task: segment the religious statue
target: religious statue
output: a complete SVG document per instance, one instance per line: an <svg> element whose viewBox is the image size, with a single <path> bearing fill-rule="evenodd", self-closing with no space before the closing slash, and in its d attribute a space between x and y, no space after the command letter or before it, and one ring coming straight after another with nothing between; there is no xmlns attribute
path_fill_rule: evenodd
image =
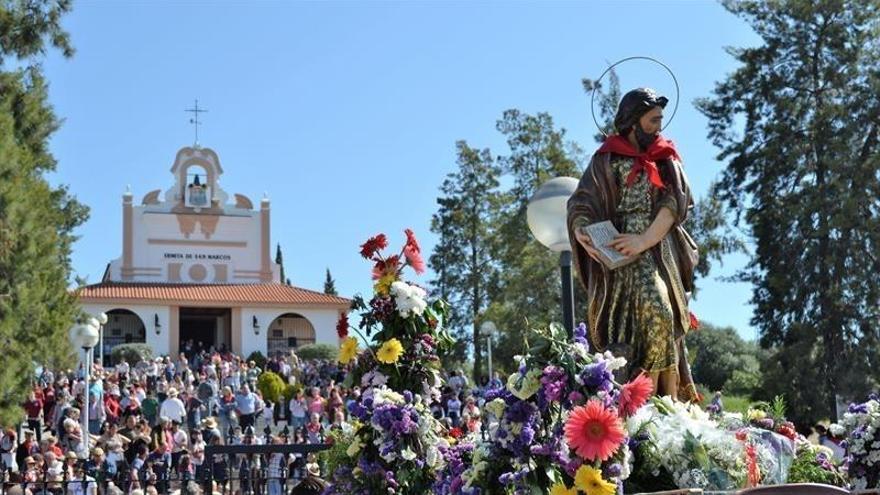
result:
<svg viewBox="0 0 880 495"><path fill-rule="evenodd" d="M693 289L693 272L698 259L696 245L682 226L694 202L674 144L661 136L663 112L668 100L651 89L644 88L630 91L621 99L614 121L615 134L609 136L595 153L568 204L568 227L576 268L587 291L587 319L590 345L595 349L624 355L629 360L631 377L643 371L652 378L657 395L668 395L679 400L692 401L698 398L689 367L683 338L691 326L688 298ZM586 227L609 220L619 233L605 246L635 260L612 270L602 262L599 251L592 241Z"/></svg>
<svg viewBox="0 0 880 495"><path fill-rule="evenodd" d="M188 206L199 207L204 207L208 205L207 195L206 187L202 185L198 174L196 174L193 183L188 185Z"/></svg>

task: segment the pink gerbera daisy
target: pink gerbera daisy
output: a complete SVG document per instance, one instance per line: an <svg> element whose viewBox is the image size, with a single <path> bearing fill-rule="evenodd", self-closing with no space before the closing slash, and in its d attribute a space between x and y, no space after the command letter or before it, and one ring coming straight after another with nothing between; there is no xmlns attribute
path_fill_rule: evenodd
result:
<svg viewBox="0 0 880 495"><path fill-rule="evenodd" d="M569 446L581 457L590 462L597 460L604 461L611 457L625 439L625 433L621 421L613 410L606 409L602 403L596 400L590 400L586 406L581 406L573 409L564 427L565 438Z"/></svg>
<svg viewBox="0 0 880 495"><path fill-rule="evenodd" d="M644 373L640 373L636 378L622 386L620 394L619 405L620 412L623 417L628 417L633 415L638 409L644 405L653 392L653 383L651 378Z"/></svg>

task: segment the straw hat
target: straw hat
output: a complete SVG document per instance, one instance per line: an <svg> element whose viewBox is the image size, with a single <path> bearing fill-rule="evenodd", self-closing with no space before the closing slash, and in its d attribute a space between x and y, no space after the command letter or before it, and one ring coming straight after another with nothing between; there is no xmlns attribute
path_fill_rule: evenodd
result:
<svg viewBox="0 0 880 495"><path fill-rule="evenodd" d="M209 417L205 419L201 423L204 428L206 428L213 429L217 427L217 424L213 417Z"/></svg>
<svg viewBox="0 0 880 495"><path fill-rule="evenodd" d="M172 387L173 388L169 388L168 392L168 396L171 397L176 397L178 396L178 392L177 389Z"/></svg>

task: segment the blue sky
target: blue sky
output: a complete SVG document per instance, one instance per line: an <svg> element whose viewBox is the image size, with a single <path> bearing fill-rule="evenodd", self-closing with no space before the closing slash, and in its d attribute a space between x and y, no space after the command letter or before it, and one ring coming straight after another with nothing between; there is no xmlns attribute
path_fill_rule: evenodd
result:
<svg viewBox="0 0 880 495"><path fill-rule="evenodd" d="M505 109L550 113L571 138L592 149L594 128L580 78L598 76L611 61L634 55L655 56L675 70L682 88L679 112L665 134L677 143L696 194L703 195L722 168L706 135L706 119L693 108L693 98L709 95L714 83L736 67L724 46L751 46L760 41L749 27L714 2L693 0L672 2L208 2L77 2L64 23L78 52L70 61L51 53L43 64L50 80L50 98L63 122L51 145L60 165L51 180L69 185L72 192L92 208L91 218L80 230L72 261L77 274L97 283L108 261L121 255L121 195L129 183L138 201L147 191L171 185L170 167L177 150L193 143L193 130L184 111L196 97L209 112L202 116L201 144L217 151L224 169L223 188L259 199L265 191L272 201L272 243L281 242L287 274L295 285L320 290L328 266L342 295L370 292L369 265L357 255L358 245L377 232L387 232L394 246L403 242L403 228L414 228L427 252L437 240L428 230L440 182L455 166L455 140L466 139L472 146L490 147L496 155L507 151L494 123ZM749 285L716 281L745 264L745 256L733 256L700 285L701 295L691 306L703 320L735 327L744 337L753 338ZM622 87L652 86L673 97L673 85L662 70L645 63L630 63L620 70Z"/></svg>

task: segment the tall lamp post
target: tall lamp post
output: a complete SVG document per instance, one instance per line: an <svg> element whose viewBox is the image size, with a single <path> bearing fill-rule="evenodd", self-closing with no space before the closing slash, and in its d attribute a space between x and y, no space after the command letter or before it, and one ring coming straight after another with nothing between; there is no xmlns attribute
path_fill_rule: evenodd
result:
<svg viewBox="0 0 880 495"><path fill-rule="evenodd" d="M104 358L104 346L103 331L103 327L108 321L108 314L102 312L95 318L98 324L99 332L99 359L102 369L105 365Z"/></svg>
<svg viewBox="0 0 880 495"><path fill-rule="evenodd" d="M574 329L573 300L573 292L571 268L572 255L567 226L567 201L577 188L578 180L570 177L559 177L550 180L541 185L530 200L527 209L527 221L530 231L537 240L552 251L560 253L560 264L562 283L562 296L563 324L570 337Z"/></svg>
<svg viewBox="0 0 880 495"><path fill-rule="evenodd" d="M84 394L82 413L82 441L80 455L83 459L88 458L89 448L89 435L88 424L89 400L91 357L92 348L96 345L99 339L99 330L94 324L97 320L91 319L89 323L83 324L75 324L69 331L69 336L71 344L76 348L82 348L84 352L84 357L83 364L85 385L83 394Z"/></svg>
<svg viewBox="0 0 880 495"><path fill-rule="evenodd" d="M494 377L493 372L492 349L492 343L493 337L497 329L496 325L491 321L486 321L481 324L480 331L487 337L488 369L489 382L490 384Z"/></svg>

